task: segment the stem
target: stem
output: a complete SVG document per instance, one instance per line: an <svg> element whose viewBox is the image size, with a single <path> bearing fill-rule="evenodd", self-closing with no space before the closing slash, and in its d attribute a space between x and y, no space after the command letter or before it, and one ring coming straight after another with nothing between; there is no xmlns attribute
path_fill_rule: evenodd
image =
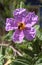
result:
<svg viewBox="0 0 42 65"><path fill-rule="evenodd" d="M23 56L21 53L12 46L11 45L9 46L9 44L0 44L0 46L3 46L8 47L8 45L13 51L13 52L17 53L19 56Z"/></svg>
<svg viewBox="0 0 42 65"><path fill-rule="evenodd" d="M20 4L20 8L22 8L23 2L21 0Z"/></svg>

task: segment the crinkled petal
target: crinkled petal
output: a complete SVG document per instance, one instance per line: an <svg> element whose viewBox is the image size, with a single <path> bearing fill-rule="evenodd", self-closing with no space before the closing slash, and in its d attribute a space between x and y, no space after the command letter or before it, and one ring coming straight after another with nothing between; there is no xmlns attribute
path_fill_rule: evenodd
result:
<svg viewBox="0 0 42 65"><path fill-rule="evenodd" d="M23 8L18 8L20 9L16 9L14 12L14 15L16 15L20 14L25 11L27 10Z"/></svg>
<svg viewBox="0 0 42 65"><path fill-rule="evenodd" d="M26 28L24 31L24 35L26 39L30 41L33 40L34 37L35 39L36 31L34 28Z"/></svg>
<svg viewBox="0 0 42 65"><path fill-rule="evenodd" d="M31 28L33 26L29 23L24 26L27 28Z"/></svg>
<svg viewBox="0 0 42 65"><path fill-rule="evenodd" d="M12 38L13 42L18 43L22 43L24 36L23 31L17 30L13 33L13 34Z"/></svg>
<svg viewBox="0 0 42 65"><path fill-rule="evenodd" d="M6 28L5 26L6 31L8 31L12 30L17 29L16 24L17 23L15 23L13 18L7 18L6 21Z"/></svg>
<svg viewBox="0 0 42 65"><path fill-rule="evenodd" d="M28 24L32 25L31 26L35 25L38 21L38 16L34 14L36 13L32 12L29 12L25 19L25 23Z"/></svg>
<svg viewBox="0 0 42 65"><path fill-rule="evenodd" d="M35 16L34 12L29 12L26 17L25 20L26 23L30 23L33 16Z"/></svg>
<svg viewBox="0 0 42 65"><path fill-rule="evenodd" d="M32 23L31 21L32 26L36 24L38 21L38 16L36 14L33 18L32 16Z"/></svg>
<svg viewBox="0 0 42 65"><path fill-rule="evenodd" d="M16 9L13 13L13 15L15 18L20 17L25 17L26 16L28 12L27 13L26 9L22 8L18 8L20 9Z"/></svg>

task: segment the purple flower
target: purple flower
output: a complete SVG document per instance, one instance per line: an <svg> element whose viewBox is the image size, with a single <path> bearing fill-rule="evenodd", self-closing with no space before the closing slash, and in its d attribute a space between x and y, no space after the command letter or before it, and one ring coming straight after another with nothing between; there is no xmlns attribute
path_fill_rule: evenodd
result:
<svg viewBox="0 0 42 65"><path fill-rule="evenodd" d="M16 43L21 43L22 42L24 37L28 40L31 40L29 41L33 40L34 37L35 39L36 31L33 26L38 22L38 16L34 14L36 13L32 12L27 12L26 9L23 8L19 9L21 8L17 9L13 12L13 14L14 18L7 18L6 21L6 28L5 26L6 31L15 30L14 34L13 32L12 40Z"/></svg>

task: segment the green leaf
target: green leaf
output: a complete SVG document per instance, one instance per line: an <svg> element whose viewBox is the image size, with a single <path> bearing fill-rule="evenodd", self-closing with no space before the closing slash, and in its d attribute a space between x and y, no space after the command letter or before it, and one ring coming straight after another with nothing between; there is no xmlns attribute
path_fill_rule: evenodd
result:
<svg viewBox="0 0 42 65"><path fill-rule="evenodd" d="M10 55L13 54L13 50L12 49L8 47L7 49L6 47L5 53Z"/></svg>
<svg viewBox="0 0 42 65"><path fill-rule="evenodd" d="M42 40L42 31L41 33L38 29L37 32L36 36L40 39L38 40Z"/></svg>
<svg viewBox="0 0 42 65"><path fill-rule="evenodd" d="M34 27L37 31L40 27L40 25L35 25Z"/></svg>
<svg viewBox="0 0 42 65"><path fill-rule="evenodd" d="M0 65L3 65L4 59L3 60L3 56L0 49Z"/></svg>
<svg viewBox="0 0 42 65"><path fill-rule="evenodd" d="M11 37L13 33L13 31L9 31L9 33L4 36L3 35L3 40L11 41L12 40Z"/></svg>
<svg viewBox="0 0 42 65"><path fill-rule="evenodd" d="M42 63L38 63L40 64L35 64L38 65L42 65Z"/></svg>
<svg viewBox="0 0 42 65"><path fill-rule="evenodd" d="M40 58L36 61L35 65L42 65L42 58Z"/></svg>
<svg viewBox="0 0 42 65"><path fill-rule="evenodd" d="M24 58L20 57L19 59L19 56L17 60L16 58L10 65L30 65L31 64L29 60L29 59Z"/></svg>

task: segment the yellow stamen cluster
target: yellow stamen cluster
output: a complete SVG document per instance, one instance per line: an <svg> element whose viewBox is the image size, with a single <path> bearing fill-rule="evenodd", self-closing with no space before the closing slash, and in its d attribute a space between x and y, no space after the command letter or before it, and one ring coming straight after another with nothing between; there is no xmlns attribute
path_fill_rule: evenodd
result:
<svg viewBox="0 0 42 65"><path fill-rule="evenodd" d="M18 28L19 30L23 30L25 28L25 24L23 23L18 23Z"/></svg>

